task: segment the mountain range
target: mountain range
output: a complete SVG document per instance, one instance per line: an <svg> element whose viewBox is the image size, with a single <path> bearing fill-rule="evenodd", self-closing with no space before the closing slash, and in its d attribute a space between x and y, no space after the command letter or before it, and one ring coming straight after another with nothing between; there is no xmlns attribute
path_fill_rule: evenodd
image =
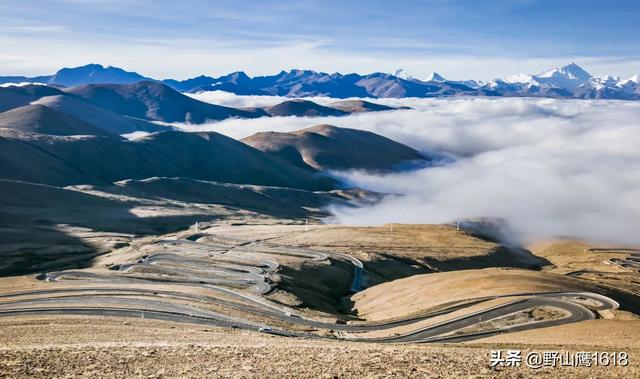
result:
<svg viewBox="0 0 640 379"><path fill-rule="evenodd" d="M640 79L637 75L624 79L613 76L593 76L575 63L561 67L545 70L535 74L514 75L486 82L473 80L449 80L435 72L423 79L416 78L401 69L391 74L378 72L366 75L315 72L310 70L298 70L282 71L276 75L251 77L243 72L236 72L218 77L200 76L181 81L173 79L157 80L116 67L91 64L74 68L64 68L52 75L35 77L13 76L0 76L0 83L38 83L65 87L98 84L133 84L142 81L150 81L162 83L177 91L192 93L221 90L239 95L272 95L294 97L324 96L338 98L360 97L379 98L472 96L504 96L635 100L640 100Z"/></svg>
<svg viewBox="0 0 640 379"><path fill-rule="evenodd" d="M265 107L239 108L223 106L200 101L175 90L160 82L146 80L128 84L86 84L70 87L59 88L48 85L29 84L25 85L0 87L0 113L31 104L37 104L61 111L114 134L126 134L139 131L152 132L167 130L169 127L157 123L182 123L197 124L231 118L246 118L300 116L311 117L344 116L353 113L381 111L398 109L362 100L353 100L337 101L324 106L308 100L294 99Z"/></svg>
<svg viewBox="0 0 640 379"><path fill-rule="evenodd" d="M342 187L341 183L322 172L331 169L360 169L385 170L405 161L428 160L408 147L369 132L322 126L289 135L286 141L291 147L283 145L277 134L249 137L250 143L236 140L214 132L184 132L152 121L183 121L185 113L197 117L256 117L260 115L342 115L354 112L386 110L390 108L363 101L346 101L324 106L305 100L287 101L272 107L243 110L199 102L160 83L144 81L131 84L101 84L83 85L62 90L51 87L33 85L18 87L0 88L0 99L5 99L5 111L0 113L0 179L37 183L61 187L80 184L107 185L120 180L160 177L180 177L198 180L292 188L306 190L330 190ZM299 148L299 160L264 147L280 143L283 150ZM129 140L121 135L143 130L152 134ZM311 165L304 163L303 156Z"/></svg>
<svg viewBox="0 0 640 379"><path fill-rule="evenodd" d="M72 76L76 85L65 87L32 84L0 87L0 228L6 238L0 238L0 275L36 272L56 264L65 265L75 252L88 252L90 260L96 253L93 237L98 234L154 235L185 229L197 221L254 222L270 218L303 219L326 217L329 205L351 206L381 199L381 195L355 188L327 171L334 169L384 171L416 160L429 161L409 147L369 132L321 126L290 134L287 142L312 164L257 146L213 132L186 132L172 122L197 123L212 119L288 116L339 116L363 112L386 111L394 108L362 100L349 100L318 103L302 99L293 99L263 107L235 108L201 102L160 82L149 80L115 84L78 84L77 76ZM267 146L281 142L275 136L249 137L251 141L260 140ZM26 248L15 248L16 244L25 242Z"/></svg>

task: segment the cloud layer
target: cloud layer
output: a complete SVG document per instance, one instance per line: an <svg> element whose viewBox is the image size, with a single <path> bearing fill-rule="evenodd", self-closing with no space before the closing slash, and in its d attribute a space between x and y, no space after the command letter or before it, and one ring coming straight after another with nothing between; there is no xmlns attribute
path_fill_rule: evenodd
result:
<svg viewBox="0 0 640 379"><path fill-rule="evenodd" d="M451 164L414 171L381 176L360 172L337 173L355 186L395 194L376 206L356 209L348 208L332 209L337 221L347 224L374 225L390 222L413 223L444 223L462 219L480 217L497 217L505 219L520 239L529 240L557 236L564 236L640 245L640 102L537 99L388 99L375 101L391 105L407 105L415 109L364 114L338 118L267 118L255 120L231 120L194 128L215 130L237 138L266 130L289 131L320 123L373 131L411 146L427 154L438 152L455 158ZM218 94L215 100L231 105L265 105L275 103L281 99L264 97L238 97ZM315 99L324 103L330 99Z"/></svg>

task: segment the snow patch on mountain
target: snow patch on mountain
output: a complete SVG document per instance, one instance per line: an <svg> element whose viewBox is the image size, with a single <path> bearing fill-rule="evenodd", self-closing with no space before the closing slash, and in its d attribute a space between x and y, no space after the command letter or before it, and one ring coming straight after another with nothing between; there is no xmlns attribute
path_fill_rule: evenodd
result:
<svg viewBox="0 0 640 379"><path fill-rule="evenodd" d="M396 69L392 75L397 77L401 79L408 80L412 80L415 78L409 74L403 69Z"/></svg>
<svg viewBox="0 0 640 379"><path fill-rule="evenodd" d="M447 81L444 77L439 74L435 72L432 72L425 80L425 81L432 82L445 82Z"/></svg>

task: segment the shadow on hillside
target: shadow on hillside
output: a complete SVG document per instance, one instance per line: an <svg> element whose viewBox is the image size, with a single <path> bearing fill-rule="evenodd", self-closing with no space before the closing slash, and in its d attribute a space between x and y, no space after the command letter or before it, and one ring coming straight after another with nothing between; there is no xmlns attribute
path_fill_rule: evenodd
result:
<svg viewBox="0 0 640 379"><path fill-rule="evenodd" d="M404 257L393 256L389 254L377 253L378 259L363 262L365 270L364 288L380 284L386 282L411 276L433 272L429 267L422 262Z"/></svg>
<svg viewBox="0 0 640 379"><path fill-rule="evenodd" d="M203 213L188 215L164 215L140 217L133 213L132 209L141 205L137 202L118 201L85 193L60 188L13 181L0 181L0 276L23 275L65 269L73 269L91 266L96 256L109 252L109 248L137 236L164 234L186 229L197 221L204 222L217 220L225 216Z"/></svg>
<svg viewBox="0 0 640 379"><path fill-rule="evenodd" d="M611 287L599 287L597 292L616 300L620 305L620 310L627 311L635 314L640 316L640 296L627 291L621 290Z"/></svg>
<svg viewBox="0 0 640 379"><path fill-rule="evenodd" d="M165 210L161 203L150 203L145 199L130 198L124 201L62 188L0 179L0 276L38 273L44 270L57 270L92 266L95 256L109 252L102 246L96 246L96 240L109 233L121 235L115 237L130 239L134 236L158 235L187 229L196 222L209 222L227 218L226 212L217 214L197 206L187 209L184 213L195 212L196 214L181 214L154 215L149 213ZM250 211L269 217L302 219L313 214L303 208L309 200L292 197L283 201L275 201L269 197L251 193L249 197L245 196L235 203L220 201L222 205L232 206L241 211ZM144 207L148 216L138 217L132 209ZM183 212L181 206L173 204L174 211ZM209 195L209 204L215 203L216 197ZM232 199L235 192L227 194L226 198ZM249 204L243 207L243 201Z"/></svg>
<svg viewBox="0 0 640 379"><path fill-rule="evenodd" d="M351 295L350 288L353 276L353 267L350 263L334 260L330 260L331 264L306 262L299 267L280 266L279 274L281 278L278 288L294 295L302 302L302 307L307 307L319 311L331 314L349 314L351 309L345 300Z"/></svg>
<svg viewBox="0 0 640 379"><path fill-rule="evenodd" d="M507 267L531 269L538 269L550 263L546 260L535 256L526 250L501 246L485 255L482 255L442 260L426 257L418 260L381 253L376 254L376 259L363 262L365 271L363 283L364 288L399 279L421 274L426 274L438 271L447 271L496 267ZM349 318L357 316L352 311L353 302L349 299L352 294L349 290L353 276L353 266L346 262L331 260L331 264L314 263L306 262L299 267L281 266L280 272L281 280L277 287L294 295L303 302L302 306L326 313L343 315Z"/></svg>
<svg viewBox="0 0 640 379"><path fill-rule="evenodd" d="M202 215L137 218L129 213L120 219L116 218L105 219L98 217L99 221L93 222L82 220L77 223L69 223L67 219L58 220L54 218L33 220L35 222L7 223L4 217L0 216L0 276L10 276L34 274L49 271L56 271L91 267L96 257L110 251L105 245L117 248L129 245L118 234L134 234L138 236L161 234L184 230L197 221L213 221L217 217ZM96 233L105 233L102 243L96 243ZM82 228L80 232L71 234L64 229ZM87 231L87 239L83 237L82 229ZM114 233L115 238L110 238L108 233ZM64 224L64 228L60 228L59 224ZM108 239L113 240L107 244Z"/></svg>
<svg viewBox="0 0 640 379"><path fill-rule="evenodd" d="M487 254L468 257L464 257L442 260L429 257L425 257L420 259L429 266L440 271L449 271L471 269L479 269L495 267L505 267L520 268L534 270L539 270L544 266L552 264L548 260L534 255L530 251L520 248L512 248L501 246Z"/></svg>
<svg viewBox="0 0 640 379"><path fill-rule="evenodd" d="M38 273L45 269L58 270L63 269L88 267L95 256L96 250L84 242L79 238L48 226L18 224L8 225L3 222L0 226L1 233L0 242L0 276L7 276L24 275Z"/></svg>

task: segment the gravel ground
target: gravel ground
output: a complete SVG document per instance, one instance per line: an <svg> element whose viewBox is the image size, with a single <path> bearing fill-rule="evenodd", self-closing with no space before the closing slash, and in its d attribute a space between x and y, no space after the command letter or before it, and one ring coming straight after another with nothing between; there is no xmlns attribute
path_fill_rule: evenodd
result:
<svg viewBox="0 0 640 379"><path fill-rule="evenodd" d="M640 377L640 349L624 349L630 353L628 367L556 368L535 370L522 366L518 368L506 367L496 371L489 367L491 349L523 349L523 357L531 346L507 344L445 345L390 345L291 339L250 332L221 329L206 329L196 326L130 319L62 317L56 320L34 319L0 319L0 378L52 378L75 377L106 378L116 377L137 378L285 378L290 377L313 378L421 378L425 377L458 378L512 377L527 378L544 374L554 377L627 378ZM544 346L534 351L618 351L610 348L563 346Z"/></svg>
<svg viewBox="0 0 640 379"><path fill-rule="evenodd" d="M359 345L294 342L283 346L256 345L249 343L245 346L213 346L191 345L174 347L134 346L104 347L66 347L18 350L14 349L0 351L0 377L13 377L47 378L77 376L96 378L111 377L168 378L174 377L193 378L205 377L228 378L244 377L273 378L280 377L335 378L476 377L533 377L544 374L560 377L581 377L624 378L639 377L640 371L637 366L610 368L571 368L540 370L525 368L504 368L497 371L489 368L489 349L480 348Z"/></svg>

